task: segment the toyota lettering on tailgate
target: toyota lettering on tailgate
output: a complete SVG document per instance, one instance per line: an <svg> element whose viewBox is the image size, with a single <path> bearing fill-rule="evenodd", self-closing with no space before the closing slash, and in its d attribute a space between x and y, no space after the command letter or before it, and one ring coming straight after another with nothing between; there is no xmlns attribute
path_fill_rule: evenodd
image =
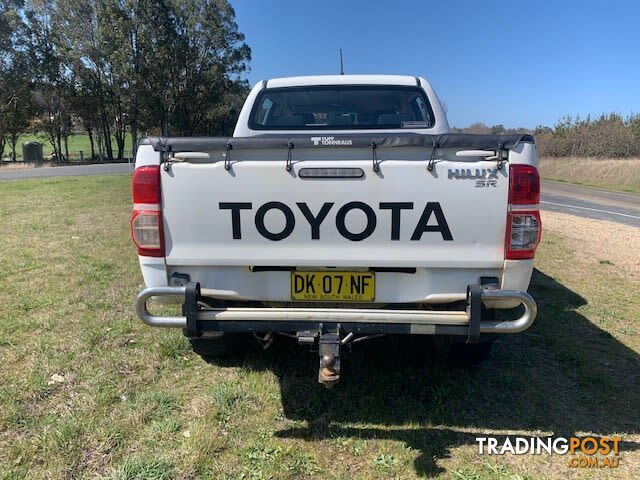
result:
<svg viewBox="0 0 640 480"><path fill-rule="evenodd" d="M349 241L362 241L372 235L377 225L377 214L373 207L361 201L353 201L340 206L335 213L335 226L340 235ZM259 234L267 240L278 241L288 238L296 227L296 219L293 209L282 202L271 201L261 205L255 210L254 219L255 226ZM428 202L423 209L410 238L413 241L419 241L424 233L436 232L440 234L445 241L452 241L453 237L439 202ZM325 202L320 209L314 213L305 202L297 202L296 207L304 217L310 229L310 240L319 240L321 235L321 226L334 208L334 202ZM251 202L219 202L219 210L229 210L232 230L232 239L237 240L242 239L242 210L253 211L254 207ZM391 219L391 227L390 236L391 240L400 240L400 230L402 212L406 210L413 210L415 205L411 202L381 202L378 206L379 210L388 211ZM353 210L360 210L366 217L366 225L363 230L355 232L348 229L346 222L346 215ZM278 211L283 215L285 222L284 227L279 231L270 231L265 224L265 215L272 210Z"/></svg>

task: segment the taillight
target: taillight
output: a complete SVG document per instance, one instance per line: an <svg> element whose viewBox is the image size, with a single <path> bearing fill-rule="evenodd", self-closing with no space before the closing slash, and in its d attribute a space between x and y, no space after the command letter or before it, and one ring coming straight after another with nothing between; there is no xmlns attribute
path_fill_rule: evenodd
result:
<svg viewBox="0 0 640 480"><path fill-rule="evenodd" d="M539 211L514 211L508 213L507 224L506 255L506 259L529 259L534 258L535 252L541 236L541 223Z"/></svg>
<svg viewBox="0 0 640 480"><path fill-rule="evenodd" d="M515 204L524 205L533 205L539 203L540 195L540 180L537 168L529 165L510 165L510 178L509 203L513 205Z"/></svg>
<svg viewBox="0 0 640 480"><path fill-rule="evenodd" d="M140 256L164 257L163 218L161 208L160 175L160 166L143 166L136 169L133 178L133 192L134 208L131 220L132 237Z"/></svg>
<svg viewBox="0 0 640 480"><path fill-rule="evenodd" d="M133 200L134 204L160 204L160 167L156 165L152 166L143 166L136 169L133 176L132 188L133 192Z"/></svg>
<svg viewBox="0 0 640 480"><path fill-rule="evenodd" d="M538 208L540 196L540 178L536 168L529 165L510 165L509 211L507 218L507 232L505 242L505 259L533 259L541 237L541 220Z"/></svg>

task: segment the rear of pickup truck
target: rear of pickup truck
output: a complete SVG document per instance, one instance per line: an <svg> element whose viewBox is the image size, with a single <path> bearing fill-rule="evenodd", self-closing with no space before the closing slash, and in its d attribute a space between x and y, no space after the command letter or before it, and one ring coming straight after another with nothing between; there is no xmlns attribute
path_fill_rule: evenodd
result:
<svg viewBox="0 0 640 480"><path fill-rule="evenodd" d="M526 292L532 272L534 254L540 238L539 183L533 139L525 135L484 136L480 135L381 132L371 128L356 131L286 132L227 138L147 138L139 145L133 182L134 207L131 226L146 286L137 299L137 314L150 326L181 328L204 353L223 353L238 343L240 334L250 334L267 344L277 332L295 336L302 343L318 349L320 357L319 380L330 386L339 379L341 353L350 342L384 334L430 335L471 344L484 341L497 333L518 333L529 327L536 317L536 304ZM171 317L150 314L146 301L151 298L182 303L182 315ZM496 320L495 309L517 309L511 320Z"/></svg>

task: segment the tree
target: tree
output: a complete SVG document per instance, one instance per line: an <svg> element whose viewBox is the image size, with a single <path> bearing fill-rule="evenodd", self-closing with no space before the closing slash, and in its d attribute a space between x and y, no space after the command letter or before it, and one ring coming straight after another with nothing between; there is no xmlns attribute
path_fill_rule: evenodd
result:
<svg viewBox="0 0 640 480"><path fill-rule="evenodd" d="M20 108L29 101L30 93L25 84L29 79L23 70L23 57L19 41L24 25L18 10L20 6L19 0L0 0L0 159L3 155L8 140L12 150L12 157L15 161L15 149L20 128L25 128L25 117L27 113Z"/></svg>
<svg viewBox="0 0 640 480"><path fill-rule="evenodd" d="M166 1L138 0L70 0L59 5L57 25L65 32L63 49L69 51L74 78L78 81L77 87L83 95L93 95L107 157L112 158L110 139L114 137L117 147L117 157L122 158L128 128L135 145L139 129L157 131L165 135L175 132L184 135L208 132L212 125L224 124L235 109L225 109L225 102L235 98L229 93L246 92L248 87L242 78L250 58L250 51L236 25L234 11L225 0L172 0ZM88 112L82 113L83 123L94 124Z"/></svg>
<svg viewBox="0 0 640 480"><path fill-rule="evenodd" d="M90 142L90 159L96 158L96 137L95 139L96 132L99 128L98 107L98 103L96 98L84 84L80 83L75 93L72 109L77 117L78 117L83 128L86 132Z"/></svg>
<svg viewBox="0 0 640 480"><path fill-rule="evenodd" d="M504 125L500 124L499 124L492 126L491 129L490 128L492 134L496 135L505 133L505 129Z"/></svg>
<svg viewBox="0 0 640 480"><path fill-rule="evenodd" d="M175 0L164 2L154 8L143 7L147 2L140 0L131 0L127 9L126 23L131 45L129 64L134 71L127 77L136 78L136 84L131 86L131 91L138 102L131 102L132 109L129 113L131 124L140 124L148 130L156 129L166 136L173 132L183 135L206 133L217 110L225 100L225 95L233 91L248 88L241 76L247 71L251 53L235 22L235 13L226 0L206 0L199 2L191 0ZM135 94L144 91L144 96Z"/></svg>
<svg viewBox="0 0 640 480"><path fill-rule="evenodd" d="M472 124L464 130L468 133L479 134L487 134L491 133L491 129L484 124L484 123L477 122Z"/></svg>
<svg viewBox="0 0 640 480"><path fill-rule="evenodd" d="M5 106L2 117L3 129L4 135L11 150L11 157L13 161L17 161L16 152L16 148L20 134L27 130L34 112L34 108L33 99L31 93L31 82L28 73L28 69L26 65L26 59L22 56L17 56L13 61L10 68L6 70L4 83L11 95Z"/></svg>
<svg viewBox="0 0 640 480"><path fill-rule="evenodd" d="M53 149L53 156L59 163L69 159L68 137L78 125L88 133L92 156L105 154L107 159L124 158L125 137L130 133L135 146L139 131L185 135L227 133L248 90L244 77L252 54L235 22L235 13L226 0L0 0L0 114L0 153L8 137L14 144L29 124L44 133ZM7 75L9 68L15 68L12 76ZM111 148L113 139L117 148Z"/></svg>
<svg viewBox="0 0 640 480"><path fill-rule="evenodd" d="M82 107L76 111L84 127L89 132L92 149L92 157L95 153L93 145L93 134L96 133L101 159L104 148L108 160L113 160L111 137L114 120L110 108L112 102L118 101L113 91L112 73L114 69L108 58L109 52L118 47L104 37L104 32L110 30L103 22L111 22L110 16L115 13L109 8L109 3L101 0L96 1L70 0L58 3L54 14L58 28L66 33L63 37L57 37L60 50L68 53L66 60L66 65L73 81L75 101L83 102Z"/></svg>
<svg viewBox="0 0 640 480"><path fill-rule="evenodd" d="M66 161L68 156L67 139L71 132L71 99L73 95L73 85L70 79L70 70L67 65L67 53L61 46L60 28L56 28L56 0L32 0L27 5L23 14L26 19L26 34L28 41L31 71L34 80L35 100L37 106L38 118L37 124L45 134L54 151L53 156L57 163Z"/></svg>
<svg viewBox="0 0 640 480"><path fill-rule="evenodd" d="M244 43L244 36L238 31L234 11L227 2L215 1L194 2L186 0L176 1L178 34L181 39L184 53L179 64L180 72L176 99L176 126L182 135L190 136L202 129L206 118L210 121L223 120L230 112L223 107L231 97L226 94L248 87L240 78L247 69L247 63L251 55L249 47Z"/></svg>

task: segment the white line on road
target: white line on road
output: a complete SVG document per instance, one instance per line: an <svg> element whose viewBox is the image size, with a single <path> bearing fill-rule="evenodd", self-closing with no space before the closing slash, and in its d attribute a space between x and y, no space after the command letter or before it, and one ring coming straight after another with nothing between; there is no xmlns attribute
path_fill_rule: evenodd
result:
<svg viewBox="0 0 640 480"><path fill-rule="evenodd" d="M640 216L637 216L626 214L610 211L598 209L567 204L558 203L545 201L540 201L541 204L546 204L566 207L592 211L597 212L615 215L636 219L640 220Z"/></svg>

